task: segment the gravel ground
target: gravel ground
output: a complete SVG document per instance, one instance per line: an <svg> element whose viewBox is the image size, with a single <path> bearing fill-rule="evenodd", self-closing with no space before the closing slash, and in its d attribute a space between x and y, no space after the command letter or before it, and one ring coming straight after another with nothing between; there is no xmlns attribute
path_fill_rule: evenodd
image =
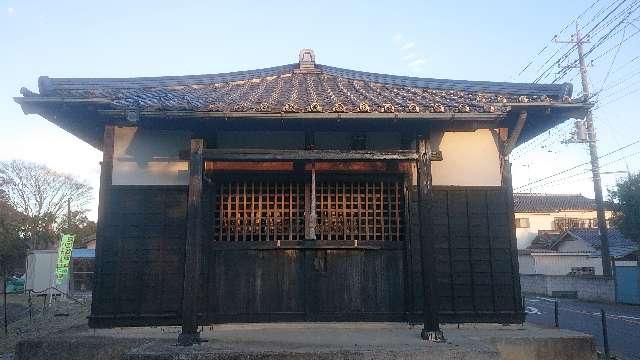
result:
<svg viewBox="0 0 640 360"><path fill-rule="evenodd" d="M0 325L0 359L4 360L13 358L12 354L18 341L32 337L56 333L73 328L87 328L87 319L91 302L90 298L82 299L78 302L63 298L57 298L43 310L43 297L32 297L32 318L30 322L28 311L28 297L24 295L9 295L7 304L9 305L7 318L11 321L8 328L8 336L4 334L4 329Z"/></svg>

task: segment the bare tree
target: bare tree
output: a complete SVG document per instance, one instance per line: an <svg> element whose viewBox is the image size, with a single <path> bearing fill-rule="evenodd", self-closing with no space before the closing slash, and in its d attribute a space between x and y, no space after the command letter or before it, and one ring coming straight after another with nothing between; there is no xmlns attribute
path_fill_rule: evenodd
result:
<svg viewBox="0 0 640 360"><path fill-rule="evenodd" d="M28 219L27 229L31 244L33 249L56 240L54 234L63 226L68 206L77 211L86 212L86 207L92 199L92 190L91 186L68 175L57 172L43 165L17 160L0 162L0 188L8 194L10 204Z"/></svg>

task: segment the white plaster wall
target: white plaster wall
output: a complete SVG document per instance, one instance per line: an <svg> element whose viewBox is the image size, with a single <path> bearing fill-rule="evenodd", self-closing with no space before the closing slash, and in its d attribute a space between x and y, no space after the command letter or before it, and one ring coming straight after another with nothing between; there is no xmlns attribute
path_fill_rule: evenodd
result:
<svg viewBox="0 0 640 360"><path fill-rule="evenodd" d="M146 130L134 127L117 127L115 131L113 177L113 185L188 185L188 162L179 158L181 152L189 152L190 135L185 132L154 130Z"/></svg>
<svg viewBox="0 0 640 360"><path fill-rule="evenodd" d="M589 257L587 254L583 255L561 255L557 254L549 255L545 255L533 254L535 270L535 274L554 275L566 275L570 272L572 267L593 267L596 275L602 275L602 268L601 259L598 257Z"/></svg>
<svg viewBox="0 0 640 360"><path fill-rule="evenodd" d="M535 266L533 257L529 254L520 254L518 255L519 267L519 273L522 274L535 274Z"/></svg>
<svg viewBox="0 0 640 360"><path fill-rule="evenodd" d="M554 218L563 217L569 218L592 219L596 218L596 211L560 211L562 212L546 213L515 213L515 218L529 218L530 228L516 228L517 245L518 249L526 249L537 235L539 230L553 230L553 224ZM612 215L610 211L605 211L605 216L608 220Z"/></svg>
<svg viewBox="0 0 640 360"><path fill-rule="evenodd" d="M481 129L474 132L445 132L440 147L443 157L443 161L432 161L432 177L433 185L448 186L501 186L501 170L499 152L492 133L489 129Z"/></svg>

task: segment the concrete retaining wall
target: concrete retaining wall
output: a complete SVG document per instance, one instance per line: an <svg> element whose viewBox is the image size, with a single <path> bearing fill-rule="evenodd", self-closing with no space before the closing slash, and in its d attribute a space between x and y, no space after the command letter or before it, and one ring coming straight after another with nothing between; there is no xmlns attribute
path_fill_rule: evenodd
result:
<svg viewBox="0 0 640 360"><path fill-rule="evenodd" d="M541 294L547 296L552 296L554 291L571 292L576 292L578 299L589 301L615 303L615 283L613 279L607 278L600 276L576 276L554 275L530 274L520 274L522 292L527 293Z"/></svg>

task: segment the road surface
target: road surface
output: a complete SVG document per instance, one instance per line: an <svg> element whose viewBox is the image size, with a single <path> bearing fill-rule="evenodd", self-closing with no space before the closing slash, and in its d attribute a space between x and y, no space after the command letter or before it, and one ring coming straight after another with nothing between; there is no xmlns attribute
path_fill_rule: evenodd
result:
<svg viewBox="0 0 640 360"><path fill-rule="evenodd" d="M630 360L640 360L640 306L594 303L571 299L557 299L559 310L559 328L573 330L594 335L599 351L603 351L603 342L600 309L604 309L607 316L607 323L610 352L619 359ZM554 327L554 298L535 296L530 295L526 297L527 322L547 326Z"/></svg>

